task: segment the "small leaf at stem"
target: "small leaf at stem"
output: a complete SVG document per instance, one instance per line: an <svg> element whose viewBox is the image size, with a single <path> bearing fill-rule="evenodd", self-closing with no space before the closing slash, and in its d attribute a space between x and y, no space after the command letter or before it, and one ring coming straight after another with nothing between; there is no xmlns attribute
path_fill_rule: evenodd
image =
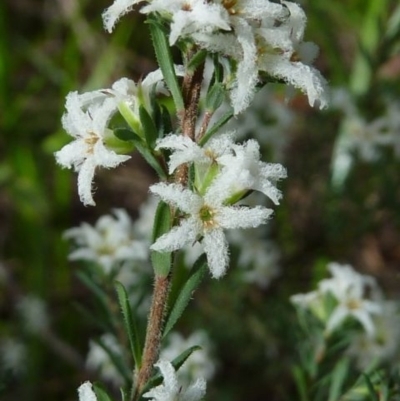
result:
<svg viewBox="0 0 400 401"><path fill-rule="evenodd" d="M141 365L141 356L142 345L140 339L138 327L131 308L128 295L126 290L122 283L115 281L115 288L118 296L119 304L121 308L126 332L128 336L130 347L135 364L137 370Z"/></svg>
<svg viewBox="0 0 400 401"><path fill-rule="evenodd" d="M225 92L223 84L216 82L210 89L207 94L205 104L206 110L211 111L213 112L219 108L224 100L225 96Z"/></svg>
<svg viewBox="0 0 400 401"><path fill-rule="evenodd" d="M170 230L172 226L172 218L170 208L166 203L160 201L158 205L155 217L153 229L153 243L162 235ZM171 268L172 258L172 252L163 252L151 251L151 259L154 270L157 276L165 277L168 275Z"/></svg>
<svg viewBox="0 0 400 401"><path fill-rule="evenodd" d="M140 106L139 111L140 118L144 133L145 139L150 149L154 149L156 141L158 137L158 134L157 129L154 122L152 118L146 109L142 106Z"/></svg>
<svg viewBox="0 0 400 401"><path fill-rule="evenodd" d="M222 116L222 118L213 125L200 140L199 143L200 146L204 145L212 136L218 132L220 128L226 124L233 116L233 112L234 111L230 110Z"/></svg>
<svg viewBox="0 0 400 401"><path fill-rule="evenodd" d="M128 128L120 127L122 128L115 128L114 131L114 135L119 139L123 141L131 141L135 140L136 141L141 139L134 131Z"/></svg>
<svg viewBox="0 0 400 401"><path fill-rule="evenodd" d="M161 27L155 19L148 19L151 34L158 63L163 74L164 79L172 95L178 113L184 109L184 104L181 91L178 82L169 46L166 35Z"/></svg>
<svg viewBox="0 0 400 401"><path fill-rule="evenodd" d="M203 253L195 263L193 268L194 272L190 277L184 284L167 318L167 322L164 329L163 338L169 333L185 310L189 302L192 297L194 292L198 287L202 280L207 269L207 264L206 257Z"/></svg>
<svg viewBox="0 0 400 401"><path fill-rule="evenodd" d="M187 70L188 74L193 74L198 67L204 62L206 58L208 53L206 49L201 49L192 57L187 65Z"/></svg>
<svg viewBox="0 0 400 401"><path fill-rule="evenodd" d="M112 399L102 387L101 384L97 383L93 383L93 388L96 395L97 401L113 401Z"/></svg>

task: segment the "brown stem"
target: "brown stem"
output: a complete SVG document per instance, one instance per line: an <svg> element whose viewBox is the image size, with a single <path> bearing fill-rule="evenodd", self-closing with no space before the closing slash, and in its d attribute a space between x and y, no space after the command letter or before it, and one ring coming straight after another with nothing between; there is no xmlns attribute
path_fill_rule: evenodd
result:
<svg viewBox="0 0 400 401"><path fill-rule="evenodd" d="M194 141L195 141L195 134L196 122L198 114L198 106L203 78L204 70L204 63L197 68L193 74L186 74L183 81L183 87L182 89L185 109L181 123L182 135L188 137ZM187 185L188 165L182 165L177 168L175 176L175 182L185 186Z"/></svg>
<svg viewBox="0 0 400 401"><path fill-rule="evenodd" d="M213 112L208 110L208 111L205 112L202 123L201 127L197 136L196 139L197 142L202 139L202 138L205 134L211 119L214 113Z"/></svg>
<svg viewBox="0 0 400 401"><path fill-rule="evenodd" d="M136 375L135 386L135 391L132 398L133 401L137 401L142 393L146 384L151 377L154 363L157 361L162 337L163 323L167 302L170 280L170 276L164 277L156 276L151 307L146 334L145 347L144 345L142 364ZM204 63L192 74L186 74L184 78L182 90L185 108L184 109L181 122L182 135L195 140L195 131L202 80L203 81ZM188 175L188 165L182 165L177 170L173 181L187 187Z"/></svg>
<svg viewBox="0 0 400 401"><path fill-rule="evenodd" d="M154 363L157 361L161 341L165 310L169 289L169 276L165 277L155 276L155 281L153 295L145 341L142 364L140 369L136 377L136 386L133 400L138 400L142 392L145 385L151 376Z"/></svg>

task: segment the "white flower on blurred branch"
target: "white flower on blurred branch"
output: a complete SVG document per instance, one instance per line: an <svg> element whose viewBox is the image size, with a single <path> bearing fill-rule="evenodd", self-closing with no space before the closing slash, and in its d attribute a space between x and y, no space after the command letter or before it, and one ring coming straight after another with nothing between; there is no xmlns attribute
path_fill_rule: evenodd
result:
<svg viewBox="0 0 400 401"><path fill-rule="evenodd" d="M78 190L81 201L86 205L95 205L92 194L92 185L96 168L98 167L113 168L130 158L130 156L120 155L116 153L105 145L106 135L112 135L107 127L110 119L115 111L116 105L113 99L105 99L102 103L94 102L87 104L81 100L85 98L81 96L76 92L72 92L67 96L66 105L67 112L64 115L62 121L64 129L76 139L65 146L59 151L55 153L56 160L61 165L68 168L74 168L78 173Z"/></svg>
<svg viewBox="0 0 400 401"><path fill-rule="evenodd" d="M77 249L71 252L69 256L69 260L85 260L95 262L102 266L106 274L110 273L116 263L127 261L143 261L147 259L148 253L148 243L144 240L138 239L132 222L126 211L122 209L114 209L114 216L110 215L104 215L92 226L86 223L82 223L80 227L75 227L68 230L64 233L64 237L75 241L77 245Z"/></svg>

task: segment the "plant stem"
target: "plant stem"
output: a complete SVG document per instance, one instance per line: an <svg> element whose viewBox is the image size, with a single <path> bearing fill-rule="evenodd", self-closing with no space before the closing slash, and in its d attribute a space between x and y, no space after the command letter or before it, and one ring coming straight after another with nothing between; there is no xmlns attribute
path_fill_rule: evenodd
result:
<svg viewBox="0 0 400 401"><path fill-rule="evenodd" d="M162 337L163 326L170 284L170 273L167 277L155 276L155 281L151 308L150 311L143 354L142 364L135 378L135 390L131 400L137 401L140 397L146 384L151 377L154 363L157 361ZM182 89L185 108L181 122L182 134L183 135L195 140L195 131L198 112L198 107L204 70L204 63L192 74L186 74L183 81L183 85ZM186 164L179 167L175 176L175 182L187 187L188 175L188 168Z"/></svg>
<svg viewBox="0 0 400 401"><path fill-rule="evenodd" d="M153 366L158 357L161 339L162 337L162 330L169 289L170 280L169 276L165 277L160 276L156 276L155 281L152 302L149 317L143 354L142 365L136 377L136 384L135 392L132 399L137 401L142 392L144 387L151 376Z"/></svg>

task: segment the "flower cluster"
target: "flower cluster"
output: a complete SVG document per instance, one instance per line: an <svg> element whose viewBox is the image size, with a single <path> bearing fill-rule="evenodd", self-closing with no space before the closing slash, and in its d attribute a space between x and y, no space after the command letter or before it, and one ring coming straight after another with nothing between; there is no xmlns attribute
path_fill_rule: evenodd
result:
<svg viewBox="0 0 400 401"><path fill-rule="evenodd" d="M234 78L229 82L231 102L236 115L247 108L252 99L263 74L291 85L306 93L311 105L319 103L321 108L327 106L326 82L319 72L310 65L317 56L318 50L315 44L303 41L306 19L304 12L298 5L289 1L275 2L264 0L249 1L241 0L219 0L211 2L204 0L151 0L140 9L142 13L159 15L170 23L170 44L172 45L179 40L188 40L200 47L214 53L229 61L228 70L234 71ZM117 0L103 14L105 27L110 33L119 18L144 0Z"/></svg>
<svg viewBox="0 0 400 401"><path fill-rule="evenodd" d="M251 190L259 191L268 197L273 203L278 204L281 194L275 185L278 180L286 177L286 170L279 164L268 164L261 161L257 141L250 140L241 145L235 144L231 134L223 134L212 139L203 148L188 138L172 135L158 141L158 148L167 148L173 150L169 163L170 173L183 163L192 163L195 171L194 185L193 189L187 189L178 184L159 183L150 187L150 191L158 196L165 202L179 209L183 214L180 224L159 238L150 248L156 251L165 252L180 249L199 240L203 244L212 276L218 278L225 274L228 263L228 246L223 229L246 228L253 228L265 223L272 213L271 209L261 206L251 207L232 205Z"/></svg>
<svg viewBox="0 0 400 401"><path fill-rule="evenodd" d="M151 112L150 91L165 93L165 88L162 82L162 73L158 70L149 74L139 85L127 78L123 78L114 83L110 89L102 89L81 94L74 92L69 93L66 100L66 112L63 116L62 123L64 128L75 140L65 146L55 154L57 162L64 167L75 169L78 173L78 191L82 202L86 205L95 205L92 193L94 175L97 167L113 168L130 159L130 156L123 154L132 150L131 145L126 141L119 140L109 126L111 119L118 110L133 131L140 136L143 132L139 117L139 111L140 105Z"/></svg>

